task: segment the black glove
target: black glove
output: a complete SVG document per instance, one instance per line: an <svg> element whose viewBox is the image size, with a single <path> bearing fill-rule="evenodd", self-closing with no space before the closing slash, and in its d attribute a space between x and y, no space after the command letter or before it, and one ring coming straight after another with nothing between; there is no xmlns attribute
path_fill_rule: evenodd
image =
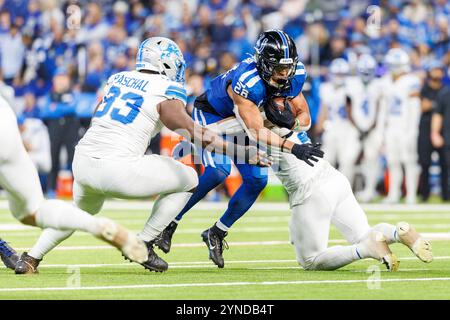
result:
<svg viewBox="0 0 450 320"><path fill-rule="evenodd" d="M312 162L308 161L311 160L316 162L319 160L316 158L323 158L324 154L324 153L320 148L321 144L317 143L313 145L310 143L306 144L294 144L293 149L292 147L291 153L295 155L298 159L305 161L308 165L313 166L314 166Z"/></svg>
<svg viewBox="0 0 450 320"><path fill-rule="evenodd" d="M295 117L287 100L288 99L284 99L284 110L280 110L278 106L273 99L268 99L263 105L264 110L267 118L270 122L279 127L283 127L291 130L295 123Z"/></svg>

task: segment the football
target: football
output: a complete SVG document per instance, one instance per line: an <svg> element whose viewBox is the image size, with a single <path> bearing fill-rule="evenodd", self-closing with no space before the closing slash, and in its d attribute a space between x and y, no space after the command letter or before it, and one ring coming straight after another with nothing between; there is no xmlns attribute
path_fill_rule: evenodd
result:
<svg viewBox="0 0 450 320"><path fill-rule="evenodd" d="M285 110L285 101L287 100L290 106L290 101L288 100L284 97L274 97L272 98L273 104L271 104L275 107L277 107L281 112Z"/></svg>

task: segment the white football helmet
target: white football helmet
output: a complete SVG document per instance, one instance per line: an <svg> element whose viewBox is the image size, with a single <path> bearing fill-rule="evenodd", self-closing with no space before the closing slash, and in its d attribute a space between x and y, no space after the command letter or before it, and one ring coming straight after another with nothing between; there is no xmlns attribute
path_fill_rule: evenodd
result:
<svg viewBox="0 0 450 320"><path fill-rule="evenodd" d="M385 58L385 62L390 72L394 74L397 74L405 72L409 72L411 69L410 63L410 59L408 53L402 49L398 48L391 48L387 53Z"/></svg>
<svg viewBox="0 0 450 320"><path fill-rule="evenodd" d="M341 58L337 58L332 61L329 67L330 76L331 82L337 86L340 86L344 84L345 80L345 79L348 75L350 71L350 67L348 63L345 59Z"/></svg>
<svg viewBox="0 0 450 320"><path fill-rule="evenodd" d="M154 71L167 76L170 80L184 83L185 72L186 64L182 53L177 44L173 41L164 37L152 37L143 41L138 48L136 59L136 70L147 70Z"/></svg>
<svg viewBox="0 0 450 320"><path fill-rule="evenodd" d="M357 65L357 70L359 75L364 82L367 82L374 78L377 64L375 59L369 54L363 54L358 58Z"/></svg>

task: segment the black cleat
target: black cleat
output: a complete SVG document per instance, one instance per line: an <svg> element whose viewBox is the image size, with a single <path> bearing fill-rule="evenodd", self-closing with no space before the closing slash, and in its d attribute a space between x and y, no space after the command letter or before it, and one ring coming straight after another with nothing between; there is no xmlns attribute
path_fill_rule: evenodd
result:
<svg viewBox="0 0 450 320"><path fill-rule="evenodd" d="M38 273L38 269L37 268L39 264L42 260L40 259L36 259L28 255L25 251L21 256L19 260L17 262L15 269L15 273L18 274L33 274Z"/></svg>
<svg viewBox="0 0 450 320"><path fill-rule="evenodd" d="M8 243L3 240L0 239L0 257L3 262L7 268L14 270L19 259L19 257L17 253L12 247L8 245Z"/></svg>
<svg viewBox="0 0 450 320"><path fill-rule="evenodd" d="M148 251L148 260L141 264L144 268L151 271L160 272L164 272L168 270L168 263L161 258L154 252L153 245L153 241L148 242L144 241L147 247ZM131 261L129 262L133 262L130 259L124 256L125 259Z"/></svg>
<svg viewBox="0 0 450 320"><path fill-rule="evenodd" d="M219 232L215 232L213 227L202 232L201 236L203 240L207 246L209 250L209 258L220 268L224 267L223 251L224 245L227 250L228 248L228 243L223 239L227 236L227 232L220 234Z"/></svg>
<svg viewBox="0 0 450 320"><path fill-rule="evenodd" d="M154 242L157 247L167 254L170 251L171 247L171 243L173 235L178 225L177 223L172 221L161 233L158 238Z"/></svg>

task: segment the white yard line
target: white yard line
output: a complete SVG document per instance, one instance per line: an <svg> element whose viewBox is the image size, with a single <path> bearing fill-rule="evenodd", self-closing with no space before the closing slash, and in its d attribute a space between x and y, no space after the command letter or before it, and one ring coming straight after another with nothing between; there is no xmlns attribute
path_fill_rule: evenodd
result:
<svg viewBox="0 0 450 320"><path fill-rule="evenodd" d="M94 268L117 267L124 267L137 266L137 264L132 264L128 262L123 263L87 264L43 264L38 267L43 268ZM217 268L211 261L185 261L183 262L173 262L169 263L169 268L173 269L182 268ZM290 259L292 260L234 260L226 261L227 264L267 264L290 263L298 264L296 260ZM296 265L297 266L282 266L278 267L274 266L266 267L250 267L246 269L262 270L279 269L300 269L300 267ZM405 269L401 268L400 271L426 271L430 269L423 268ZM417 260L417 257L399 257L399 261L412 260ZM436 260L450 260L450 256L439 256L433 258ZM349 272L367 272L364 270L352 270ZM5 269L6 267L0 265L0 269Z"/></svg>
<svg viewBox="0 0 450 320"><path fill-rule="evenodd" d="M372 284L376 282L419 282L442 281L450 281L450 277L440 277L436 278L400 278L382 279L374 280L370 279L366 280L359 279L341 280L315 280L283 281L241 282L226 282L204 283L187 283L165 284L146 284L142 285L102 286L74 287L40 287L18 288L0 288L0 292L47 291L73 291L112 290L135 289L175 288L198 287L212 287L253 286L251 285L264 286L291 285L326 284L339 284L362 283L368 283Z"/></svg>
<svg viewBox="0 0 450 320"><path fill-rule="evenodd" d="M291 243L289 241L281 240L276 240L272 241L259 241L237 242L229 242L229 246L268 246L287 245ZM99 245L95 246L59 246L52 250L63 251L90 250L111 250L116 248L106 245ZM450 233L422 233L423 237L429 240L434 241L450 241ZM183 243L175 244L171 247L180 248L193 248L202 247L206 246L200 242L198 243ZM340 239L331 239L327 242L330 244L338 244L347 243L347 241ZM29 250L29 248L15 248L16 250L21 251Z"/></svg>

